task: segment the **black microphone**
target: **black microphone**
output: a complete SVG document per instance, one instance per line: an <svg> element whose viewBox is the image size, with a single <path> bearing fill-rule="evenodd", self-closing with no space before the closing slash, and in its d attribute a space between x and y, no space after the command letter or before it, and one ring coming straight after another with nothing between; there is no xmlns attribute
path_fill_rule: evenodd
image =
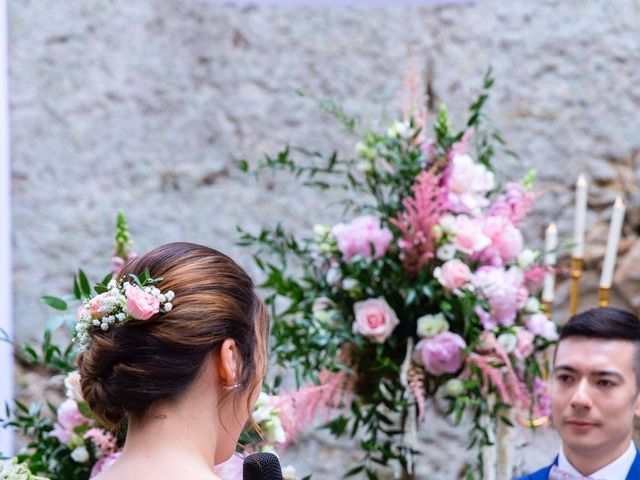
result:
<svg viewBox="0 0 640 480"><path fill-rule="evenodd" d="M244 459L243 466L243 480L283 480L281 467L277 456L274 453L260 452L248 456Z"/></svg>

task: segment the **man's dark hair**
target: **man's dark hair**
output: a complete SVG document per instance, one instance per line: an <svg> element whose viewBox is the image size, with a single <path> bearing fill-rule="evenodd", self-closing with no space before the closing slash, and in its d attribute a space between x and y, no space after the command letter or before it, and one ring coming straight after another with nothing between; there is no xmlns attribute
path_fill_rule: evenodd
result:
<svg viewBox="0 0 640 480"><path fill-rule="evenodd" d="M558 343L567 338L580 336L594 339L625 340L633 342L635 346L635 359L633 367L636 378L636 388L640 391L640 319L632 313L617 308L605 307L587 310L571 317L565 325L561 328Z"/></svg>

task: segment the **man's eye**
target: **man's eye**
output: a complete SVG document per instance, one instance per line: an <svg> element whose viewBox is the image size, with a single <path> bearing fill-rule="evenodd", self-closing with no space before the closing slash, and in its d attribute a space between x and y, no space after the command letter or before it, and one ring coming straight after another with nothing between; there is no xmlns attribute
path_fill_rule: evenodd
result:
<svg viewBox="0 0 640 480"><path fill-rule="evenodd" d="M569 383L572 379L573 378L569 375L563 374L559 374L561 375L557 375L556 379L561 383Z"/></svg>
<svg viewBox="0 0 640 480"><path fill-rule="evenodd" d="M612 382L608 380L599 380L598 383L598 385L605 388L609 388L614 386L616 385Z"/></svg>

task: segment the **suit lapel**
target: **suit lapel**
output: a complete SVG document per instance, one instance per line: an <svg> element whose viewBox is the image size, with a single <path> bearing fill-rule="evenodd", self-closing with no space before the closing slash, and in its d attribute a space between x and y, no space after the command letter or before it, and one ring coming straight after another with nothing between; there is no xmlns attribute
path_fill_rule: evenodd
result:
<svg viewBox="0 0 640 480"><path fill-rule="evenodd" d="M636 455L633 463L632 464L628 474L626 478L626 480L633 480L640 479L640 455L636 449Z"/></svg>

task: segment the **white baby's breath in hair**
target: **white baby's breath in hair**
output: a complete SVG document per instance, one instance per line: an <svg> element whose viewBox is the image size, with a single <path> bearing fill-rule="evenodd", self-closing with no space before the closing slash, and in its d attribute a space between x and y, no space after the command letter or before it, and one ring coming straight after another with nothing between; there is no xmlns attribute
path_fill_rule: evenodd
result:
<svg viewBox="0 0 640 480"><path fill-rule="evenodd" d="M130 275L134 282L125 281L121 284L115 279L110 279L107 285L95 285L96 295L84 302L77 312L76 332L73 340L78 343L81 352L86 350L90 343L90 330L95 329L106 331L116 323L123 324L131 320L146 320L160 312L168 312L172 310L173 306L171 302L175 296L173 291L162 292L152 284L159 282L163 278L151 278L147 270L141 276Z"/></svg>

